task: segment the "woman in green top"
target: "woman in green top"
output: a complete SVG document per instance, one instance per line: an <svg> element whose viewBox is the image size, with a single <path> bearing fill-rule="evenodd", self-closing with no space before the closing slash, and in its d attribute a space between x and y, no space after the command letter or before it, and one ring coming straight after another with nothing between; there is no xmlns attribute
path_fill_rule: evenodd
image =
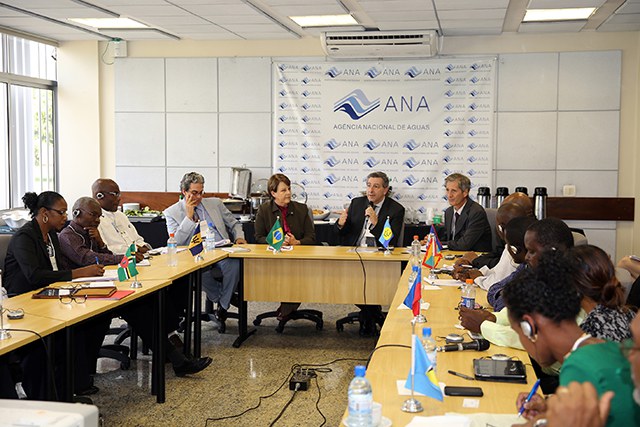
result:
<svg viewBox="0 0 640 427"><path fill-rule="evenodd" d="M503 294L509 313L510 326L516 331L522 344L531 357L543 366L549 366L558 361L563 362L559 377L560 385L565 386L574 380L580 383L587 382L593 384L600 396L610 390L615 393L606 426L619 426L640 425L640 407L635 404L632 397L634 387L631 380L629 362L620 352L618 344L591 337L580 329L575 319L580 309L581 298L572 283L574 272L560 251L550 251L542 257L537 269L529 269L505 287ZM537 394L525 407L524 415L533 425L542 426L546 407L545 400ZM527 393L521 393L516 402L518 409L522 406Z"/></svg>

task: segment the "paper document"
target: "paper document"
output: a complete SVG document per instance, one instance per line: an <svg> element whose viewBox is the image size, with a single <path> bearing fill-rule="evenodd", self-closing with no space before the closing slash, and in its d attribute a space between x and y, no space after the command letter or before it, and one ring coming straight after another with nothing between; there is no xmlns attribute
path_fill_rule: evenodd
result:
<svg viewBox="0 0 640 427"><path fill-rule="evenodd" d="M377 253L378 251L379 250L375 247L358 247L356 248L352 248L347 251L348 252L368 253Z"/></svg>
<svg viewBox="0 0 640 427"><path fill-rule="evenodd" d="M151 255L155 255L166 254L167 252L167 248L165 247L159 247L161 248L156 248L149 251L148 253ZM179 253L188 249L189 248L185 246L183 247L178 247L177 249L177 253Z"/></svg>
<svg viewBox="0 0 640 427"><path fill-rule="evenodd" d="M429 279L423 278L423 285L447 286L452 287L457 287L462 286L463 282L453 279Z"/></svg>
<svg viewBox="0 0 640 427"><path fill-rule="evenodd" d="M221 250L229 253L246 252L250 252L251 250L249 248L241 246L234 246L230 247L227 247L221 248Z"/></svg>
<svg viewBox="0 0 640 427"><path fill-rule="evenodd" d="M98 282L113 281L113 279L117 279L118 277L117 269L106 269L103 276L97 276L77 278L72 280L72 282Z"/></svg>
<svg viewBox="0 0 640 427"><path fill-rule="evenodd" d="M139 262L136 262L136 266L150 266L151 264L149 260L150 259L145 259Z"/></svg>

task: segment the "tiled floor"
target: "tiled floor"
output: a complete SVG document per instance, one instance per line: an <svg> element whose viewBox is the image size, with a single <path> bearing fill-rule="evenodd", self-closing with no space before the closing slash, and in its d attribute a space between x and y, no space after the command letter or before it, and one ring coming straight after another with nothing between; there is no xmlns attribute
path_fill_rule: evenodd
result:
<svg viewBox="0 0 640 427"><path fill-rule="evenodd" d="M361 359L337 361L326 366L312 382L310 390L297 393L274 426L319 426L323 424L322 413L326 419L325 426L338 426L346 407L348 384L353 375L353 366L364 362L374 348L376 339L359 337L357 324L345 326L345 332L337 333L334 321L355 310L355 306L337 305L304 304L302 308L315 308L324 312L325 330L317 331L313 323L302 320L291 322L286 326L283 334L275 333L276 319L264 320L257 332L238 349L231 347L237 333L237 322L229 319L226 334L219 334L212 322L203 323L203 337L202 354L213 357L213 364L204 371L190 377L179 378L174 375L170 364L167 364L166 404L155 404L155 397L150 395L150 356L140 356L127 371L119 370L119 363L106 359L100 359L95 383L102 390L92 397L104 417L106 426L269 426L276 419L292 396L287 379L293 364L325 364L338 359ZM250 321L259 313L275 309L278 303L249 303ZM212 421L206 419L225 417L241 413L260 404L258 408L236 418ZM259 401L258 397L272 395Z"/></svg>

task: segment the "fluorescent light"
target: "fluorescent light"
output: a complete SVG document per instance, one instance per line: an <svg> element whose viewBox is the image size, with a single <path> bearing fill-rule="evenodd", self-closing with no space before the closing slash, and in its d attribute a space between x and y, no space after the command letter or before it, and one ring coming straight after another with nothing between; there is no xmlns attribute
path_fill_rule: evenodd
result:
<svg viewBox="0 0 640 427"><path fill-rule="evenodd" d="M343 14L341 15L324 15L302 16L290 16L288 17L301 27L317 27L340 26L359 25L357 21L350 14Z"/></svg>
<svg viewBox="0 0 640 427"><path fill-rule="evenodd" d="M576 20L586 20L592 15L596 8L594 7L587 8L573 8L551 9L533 9L527 10L523 22L561 21Z"/></svg>
<svg viewBox="0 0 640 427"><path fill-rule="evenodd" d="M144 24L134 20L127 18L69 18L69 20L80 24L98 29L142 28L150 28Z"/></svg>

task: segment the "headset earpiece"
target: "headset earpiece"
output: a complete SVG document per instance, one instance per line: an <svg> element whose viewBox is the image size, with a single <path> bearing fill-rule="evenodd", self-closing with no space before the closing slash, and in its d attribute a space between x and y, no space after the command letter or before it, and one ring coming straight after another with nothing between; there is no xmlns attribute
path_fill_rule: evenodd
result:
<svg viewBox="0 0 640 427"><path fill-rule="evenodd" d="M72 211L73 217L76 218L79 216L80 212L80 210L78 209L76 209Z"/></svg>
<svg viewBox="0 0 640 427"><path fill-rule="evenodd" d="M96 199L102 199L104 198L104 194L102 192L98 192L97 194L96 192Z"/></svg>
<svg viewBox="0 0 640 427"><path fill-rule="evenodd" d="M524 320L520 322L520 326L522 330L524 335L528 338L533 341L536 333L533 326L532 326L528 321Z"/></svg>

